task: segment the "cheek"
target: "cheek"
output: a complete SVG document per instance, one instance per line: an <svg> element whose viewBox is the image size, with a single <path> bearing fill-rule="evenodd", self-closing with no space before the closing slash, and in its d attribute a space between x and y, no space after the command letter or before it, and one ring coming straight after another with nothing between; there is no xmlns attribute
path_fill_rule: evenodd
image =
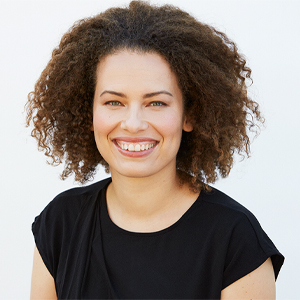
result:
<svg viewBox="0 0 300 300"><path fill-rule="evenodd" d="M101 134L106 134L110 132L114 127L117 121L118 120L114 120L115 118L108 114L102 111L96 110L95 109L93 116L93 125L94 131L96 135Z"/></svg>
<svg viewBox="0 0 300 300"><path fill-rule="evenodd" d="M157 128L159 128L159 129L164 136L168 136L173 137L181 136L182 132L182 128L183 122L181 117L176 114L168 114L170 115L166 115L156 121Z"/></svg>

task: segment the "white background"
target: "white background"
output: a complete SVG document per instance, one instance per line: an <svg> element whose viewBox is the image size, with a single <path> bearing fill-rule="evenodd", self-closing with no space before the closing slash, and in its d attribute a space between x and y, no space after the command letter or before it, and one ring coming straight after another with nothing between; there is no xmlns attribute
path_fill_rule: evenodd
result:
<svg viewBox="0 0 300 300"><path fill-rule="evenodd" d="M300 1L289 1L241 0L235 1L169 0L168 3L174 4L187 11L200 20L215 26L236 42L241 52L247 56L249 66L253 69L254 84L251 90L253 98L259 102L267 121L266 127L253 144L251 158L242 162L237 161L229 178L217 182L216 186L233 197L252 211L256 216L265 230L279 249L285 255L286 260L277 282L277 299L299 299L299 285L300 221L298 188L299 178L300 97L299 86L300 52L299 31ZM56 194L75 185L72 178L62 182L59 178L60 168L47 165L43 154L37 151L35 141L30 136L30 130L24 128L24 118L23 107L30 92L63 33L78 19L90 16L115 5L122 5L129 2L119 0L79 1L64 0L58 1L5 1L1 0L0 5L0 65L1 73L0 88L1 94L0 123L1 145L0 149L1 167L1 190L0 229L1 239L0 268L0 299L25 299L29 297L32 257L34 245L31 229L32 220ZM108 175L100 170L96 181ZM166 3L157 0L150 3Z"/></svg>

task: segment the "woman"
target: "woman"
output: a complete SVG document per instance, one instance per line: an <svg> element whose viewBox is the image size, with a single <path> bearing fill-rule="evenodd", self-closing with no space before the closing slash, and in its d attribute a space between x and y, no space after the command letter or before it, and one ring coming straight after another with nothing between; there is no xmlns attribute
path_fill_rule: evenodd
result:
<svg viewBox="0 0 300 300"><path fill-rule="evenodd" d="M62 179L75 172L75 180L83 183L92 178L98 165L102 163L111 174L110 178L88 186L69 190L57 196L35 220L32 227L36 244L32 278L31 299L146 299L275 299L275 281L284 259L251 213L231 198L208 185L216 180L218 176L225 177L229 174L235 152L249 154L249 130L255 131L262 119L257 104L247 96L246 79L250 78L251 71L233 43L222 33L197 21L185 12L171 6L155 7L140 1L132 1L127 8L113 8L94 17L79 21L64 35L29 97L27 105L27 124L34 123L32 134L38 141L38 145L55 164L65 161Z"/></svg>

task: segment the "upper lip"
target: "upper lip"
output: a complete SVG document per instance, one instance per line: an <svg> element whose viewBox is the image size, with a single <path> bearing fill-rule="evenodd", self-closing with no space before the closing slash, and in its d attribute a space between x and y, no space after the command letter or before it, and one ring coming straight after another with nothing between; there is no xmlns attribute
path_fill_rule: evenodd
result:
<svg viewBox="0 0 300 300"><path fill-rule="evenodd" d="M116 137L111 140L113 140L123 142L133 143L150 142L148 143L158 142L158 141L152 138L144 137L130 137L126 136L128 137Z"/></svg>

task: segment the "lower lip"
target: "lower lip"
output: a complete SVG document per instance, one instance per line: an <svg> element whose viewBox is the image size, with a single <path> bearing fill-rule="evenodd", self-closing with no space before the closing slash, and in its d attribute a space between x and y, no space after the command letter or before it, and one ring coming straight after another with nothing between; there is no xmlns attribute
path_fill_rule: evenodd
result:
<svg viewBox="0 0 300 300"><path fill-rule="evenodd" d="M151 148L147 150L139 151L131 151L125 150L121 148L114 142L114 144L119 152L123 155L129 157L137 158L146 156L153 152L154 149L156 148L157 144L156 144Z"/></svg>

